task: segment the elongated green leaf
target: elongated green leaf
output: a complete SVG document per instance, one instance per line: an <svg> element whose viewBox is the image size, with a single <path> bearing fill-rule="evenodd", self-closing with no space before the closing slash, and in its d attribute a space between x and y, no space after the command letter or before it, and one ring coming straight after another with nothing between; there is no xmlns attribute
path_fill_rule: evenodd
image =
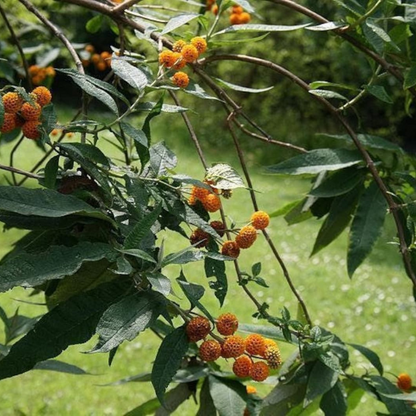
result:
<svg viewBox="0 0 416 416"><path fill-rule="evenodd" d="M371 85L367 85L365 88L370 94L374 96L380 100L389 104L392 104L393 102L392 98L389 95L383 86Z"/></svg>
<svg viewBox="0 0 416 416"><path fill-rule="evenodd" d="M168 104L164 104L160 107L160 111L166 113L180 113L188 111L188 108L185 107ZM145 102L138 105L137 104L136 110L139 111L150 111L154 109L157 104L158 103L152 102Z"/></svg>
<svg viewBox="0 0 416 416"><path fill-rule="evenodd" d="M204 254L201 250L195 249L191 246L189 246L179 252L170 254L163 258L161 266L162 268L170 264L186 264L192 262L199 261L205 258Z"/></svg>
<svg viewBox="0 0 416 416"><path fill-rule="evenodd" d="M364 192L360 198L355 216L351 226L347 259L347 267L349 276L352 277L355 271L362 262L370 253L381 232L387 212L387 204L383 196L376 183L372 182L368 188Z"/></svg>
<svg viewBox="0 0 416 416"><path fill-rule="evenodd" d="M362 169L358 169L355 167L348 167L348 168L338 171L328 177L318 186L310 191L308 195L324 198L339 196L349 192L363 181L365 177L366 171Z"/></svg>
<svg viewBox="0 0 416 416"><path fill-rule="evenodd" d="M335 198L332 203L329 213L322 225L320 229L313 248L311 255L312 256L328 245L336 239L348 225L350 222L353 214L360 194L363 188L360 185L344 195Z"/></svg>
<svg viewBox="0 0 416 416"><path fill-rule="evenodd" d="M147 215L138 222L130 233L126 238L124 245L124 249L134 249L138 247L142 239L149 233L152 226L156 221L161 211L161 206L157 206Z"/></svg>
<svg viewBox="0 0 416 416"><path fill-rule="evenodd" d="M215 405L214 405L212 397L210 393L209 378L206 378L203 383L200 393L200 397L199 404L200 404L198 412L195 416L217 416Z"/></svg>
<svg viewBox="0 0 416 416"><path fill-rule="evenodd" d="M171 169L175 167L177 163L177 157L163 142L159 142L151 147L149 150L150 156L150 164L157 177L165 175L169 169Z"/></svg>
<svg viewBox="0 0 416 416"><path fill-rule="evenodd" d="M109 160L99 148L93 145L80 143L73 143L65 143L59 144L60 148L72 154L78 154L78 160L84 159L91 161L95 163L101 164L109 169L110 165Z"/></svg>
<svg viewBox="0 0 416 416"><path fill-rule="evenodd" d="M159 293L151 292L142 292L136 293L122 299L108 308L101 318L97 326L97 331L99 339L96 345L90 352L95 353L100 353L107 352L118 346L125 340L130 341L136 337L141 332L154 323L164 307L164 299Z"/></svg>
<svg viewBox="0 0 416 416"><path fill-rule="evenodd" d="M206 180L212 181L215 183L215 187L219 189L233 189L245 187L243 181L241 177L235 170L235 169L228 165L223 163L219 163L207 169L206 174Z"/></svg>
<svg viewBox="0 0 416 416"><path fill-rule="evenodd" d="M225 266L224 262L206 257L204 262L204 266L205 272L207 278L213 277L217 280L214 282L209 282L210 288L214 290L215 295L219 301L221 307L223 305L228 289L228 284L227 277L225 271Z"/></svg>
<svg viewBox="0 0 416 416"><path fill-rule="evenodd" d="M0 125L3 125L4 117L4 113L5 113L4 109L4 105L2 100L1 99L0 106Z"/></svg>
<svg viewBox="0 0 416 416"><path fill-rule="evenodd" d="M126 60L123 58L115 57L113 56L111 63L111 67L115 74L125 81L131 86L141 92L146 86L148 81L146 75L138 68L132 65Z"/></svg>
<svg viewBox="0 0 416 416"><path fill-rule="evenodd" d="M277 174L295 175L308 174L316 174L325 171L330 171L337 170L360 163L362 160L360 155L357 151L353 151L344 149L316 149L284 161L276 165L270 166L266 168L266 173Z"/></svg>
<svg viewBox="0 0 416 416"><path fill-rule="evenodd" d="M276 25L254 24L245 24L229 26L229 27L214 34L213 37L216 36L229 33L233 33L237 31L244 32L282 32L298 30L306 27L310 25L309 22L308 24L294 25L289 26L281 25Z"/></svg>
<svg viewBox="0 0 416 416"><path fill-rule="evenodd" d="M390 414L397 415L415 415L416 411L408 404L404 402L399 400L395 400L385 395L398 394L402 393L391 381L381 376L369 376L370 384L378 391L376 392L380 394L380 398L387 408Z"/></svg>
<svg viewBox="0 0 416 416"><path fill-rule="evenodd" d="M152 383L158 398L163 405L164 403L164 395L167 388L180 366L183 358L188 348L188 338L184 326L183 326L176 329L165 337L160 346L152 370Z"/></svg>
<svg viewBox="0 0 416 416"><path fill-rule="evenodd" d="M305 28L306 30L317 31L329 31L338 29L346 25L344 24L346 23L338 22L327 22L329 23L324 23L319 25L313 26L309 26Z"/></svg>
<svg viewBox="0 0 416 416"><path fill-rule="evenodd" d="M395 400L405 401L406 402L412 401L416 402L416 392L412 392L414 393L402 393L394 394L380 393L384 396Z"/></svg>
<svg viewBox="0 0 416 416"><path fill-rule="evenodd" d="M179 285L186 296L190 302L192 308L195 307L199 308L213 323L214 319L205 307L199 300L203 297L205 290L201 285L196 284L188 282L182 272L180 277L176 279Z"/></svg>
<svg viewBox="0 0 416 416"><path fill-rule="evenodd" d="M323 411L326 416L345 416L347 409L347 404L345 391L341 382L339 380L332 388L324 394L320 403L320 407Z"/></svg>
<svg viewBox="0 0 416 416"><path fill-rule="evenodd" d="M371 149L375 149L391 151L399 153L403 153L403 151L399 146L380 137L377 136L362 134L357 135L358 139L366 148ZM352 144L351 136L347 135L342 135L322 134L318 134L319 137L326 137L335 139L345 141Z"/></svg>
<svg viewBox="0 0 416 416"><path fill-rule="evenodd" d="M327 90L317 89L313 89L315 90L309 90L309 92L310 94L325 98L326 99L337 99L345 101L348 101L348 99L344 96L336 92Z"/></svg>
<svg viewBox="0 0 416 416"><path fill-rule="evenodd" d="M156 261L151 255L144 251L139 249L129 249L127 250L118 250L122 253L135 257L139 258L143 260L148 261L152 263L156 263Z"/></svg>
<svg viewBox="0 0 416 416"><path fill-rule="evenodd" d="M147 137L143 131L135 128L129 124L125 122L121 122L121 126L124 132L129 138L145 147L148 147L148 141Z"/></svg>
<svg viewBox="0 0 416 416"><path fill-rule="evenodd" d="M33 369L38 370L43 370L59 372L76 375L85 375L89 373L77 366L60 361L56 360L47 360L45 361L39 362L35 365Z"/></svg>
<svg viewBox="0 0 416 416"><path fill-rule="evenodd" d="M147 401L139 406L124 414L124 416L144 416L153 415L157 409L161 407L160 401L156 398L154 398Z"/></svg>
<svg viewBox="0 0 416 416"><path fill-rule="evenodd" d="M242 92L253 93L260 93L269 91L275 87L273 86L265 88L260 88L262 89L244 87L239 85L233 84L218 78L215 79L221 84L233 90Z"/></svg>
<svg viewBox="0 0 416 416"><path fill-rule="evenodd" d="M188 13L172 17L166 25L162 32L160 33L163 35L169 33L186 24L198 17L201 15L194 13Z"/></svg>
<svg viewBox="0 0 416 416"><path fill-rule="evenodd" d="M406 89L410 88L416 85L416 65L410 68L405 77L403 88Z"/></svg>
<svg viewBox="0 0 416 416"><path fill-rule="evenodd" d="M384 49L386 44L387 44L397 50L400 50L393 42L390 37L377 23L375 19L368 18L362 26L363 31L365 36L369 42L378 53L382 53Z"/></svg>
<svg viewBox="0 0 416 416"><path fill-rule="evenodd" d="M336 383L338 379L339 373L336 372L328 367L320 361L316 361L309 375L308 380L306 393L304 401L304 408L308 405L317 397L325 393L331 389Z"/></svg>
<svg viewBox="0 0 416 416"><path fill-rule="evenodd" d="M130 282L118 280L118 281L102 285L92 290L73 297L66 302L54 308L41 319L28 334L13 345L8 355L0 361L0 379L8 378L31 370L37 363L57 356L70 345L83 343L90 339L101 316L107 308L130 288Z"/></svg>
<svg viewBox="0 0 416 416"><path fill-rule="evenodd" d="M90 33L94 33L98 32L101 28L103 20L103 15L99 14L90 19L86 24L85 29Z"/></svg>
<svg viewBox="0 0 416 416"><path fill-rule="evenodd" d="M172 287L170 279L164 275L160 273L156 272L149 274L146 276L154 291L158 292L165 296L168 296L171 292L172 291Z"/></svg>
<svg viewBox="0 0 416 416"><path fill-rule="evenodd" d="M117 105L114 99L105 90L101 89L89 81L86 76L77 72L73 72L61 69L57 69L57 71L62 72L66 74L84 91L89 95L97 99L107 106L111 110L116 114L118 114L118 110Z"/></svg>
<svg viewBox="0 0 416 416"><path fill-rule="evenodd" d="M379 357L375 352L361 345L351 343L347 344L351 346L354 348L367 358L367 359L377 370L382 377L383 374L383 366Z"/></svg>
<svg viewBox="0 0 416 416"><path fill-rule="evenodd" d="M0 267L0 291L4 292L16 286L29 287L35 287L49 280L56 279L61 279L66 276L74 273L81 267L84 262L100 260L104 258L113 258L115 252L109 244L99 243L82 242L73 247L59 246L52 246L42 253L34 254L21 254L3 263Z"/></svg>
<svg viewBox="0 0 416 416"><path fill-rule="evenodd" d="M44 171L45 178L44 180L44 184L46 188L53 189L55 188L56 179L59 165L59 160L60 156L59 155L50 159L46 165Z"/></svg>
<svg viewBox="0 0 416 416"><path fill-rule="evenodd" d="M214 96L209 95L200 85L195 83L191 80L188 85L187 88L182 90L182 91L186 93L197 97L200 98L208 100L216 100L221 101L220 99Z"/></svg>
<svg viewBox="0 0 416 416"><path fill-rule="evenodd" d="M83 201L70 195L63 195L54 190L42 189L29 189L21 187L7 186L0 186L0 210L28 216L38 216L54 218L64 217L73 214L102 219L110 222L114 222L108 216L101 211L92 207Z"/></svg>
<svg viewBox="0 0 416 416"><path fill-rule="evenodd" d="M245 402L247 395L245 387L240 382L213 376L209 376L210 393L216 408L220 416L241 416L244 412L246 402Z"/></svg>

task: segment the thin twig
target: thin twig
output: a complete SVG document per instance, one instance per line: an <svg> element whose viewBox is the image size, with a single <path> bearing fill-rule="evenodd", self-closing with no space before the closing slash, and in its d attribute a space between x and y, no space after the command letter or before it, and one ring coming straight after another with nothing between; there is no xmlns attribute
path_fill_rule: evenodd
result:
<svg viewBox="0 0 416 416"><path fill-rule="evenodd" d="M24 137L25 136L21 135L20 139L17 141L10 153L9 159L9 163L10 167L14 168L14 155L17 150L22 143L24 139ZM10 171L12 172L12 177L13 183L16 187L17 184L17 181L15 176L14 171Z"/></svg>
<svg viewBox="0 0 416 416"><path fill-rule="evenodd" d="M22 48L20 43L9 21L5 12L4 12L3 8L0 3L0 12L13 40L18 50L21 57L28 84L30 91L33 88L32 81L31 77L29 73L29 66Z"/></svg>
<svg viewBox="0 0 416 416"><path fill-rule="evenodd" d="M127 0L125 1L119 5L114 7L113 10L114 13L121 13L125 11L127 9L142 1L143 0Z"/></svg>
<svg viewBox="0 0 416 416"><path fill-rule="evenodd" d="M12 173L13 174L17 174L22 175L28 178L39 179L41 178L41 176L34 174L30 172L25 171L14 167L1 164L0 165L0 170L8 171Z"/></svg>

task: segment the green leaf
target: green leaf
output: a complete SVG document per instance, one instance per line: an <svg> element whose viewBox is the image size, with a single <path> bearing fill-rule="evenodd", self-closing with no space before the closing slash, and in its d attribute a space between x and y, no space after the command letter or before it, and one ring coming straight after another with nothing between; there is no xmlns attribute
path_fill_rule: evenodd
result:
<svg viewBox="0 0 416 416"><path fill-rule="evenodd" d="M316 174L325 171L330 171L342 169L346 167L358 164L362 161L361 155L357 151L353 151L344 149L317 149L284 161L276 165L270 166L266 168L266 173L291 175L312 174Z"/></svg>
<svg viewBox="0 0 416 416"><path fill-rule="evenodd" d="M7 186L0 186L0 210L11 212L27 216L37 216L53 218L65 217L73 214L83 216L101 219L110 222L114 222L105 213L95 208L83 201L71 195L63 195L56 191L47 189L29 189L21 187Z"/></svg>
<svg viewBox="0 0 416 416"><path fill-rule="evenodd" d="M210 392L209 379L207 376L204 381L200 393L199 408L198 412L195 416L217 416L217 412Z"/></svg>
<svg viewBox="0 0 416 416"><path fill-rule="evenodd" d="M103 20L103 15L99 14L90 19L86 24L86 30L90 33L97 33L101 28Z"/></svg>
<svg viewBox="0 0 416 416"><path fill-rule="evenodd" d="M158 292L165 296L168 296L171 292L172 290L171 283L170 279L162 274L157 272L152 272L154 273L148 274L146 276L154 291Z"/></svg>
<svg viewBox="0 0 416 416"><path fill-rule="evenodd" d="M392 104L393 102L392 98L388 94L383 86L372 85L368 85L364 87L370 94L374 96L380 100L389 104Z"/></svg>
<svg viewBox="0 0 416 416"><path fill-rule="evenodd" d="M388 394L401 394L402 392L389 380L381 376L369 376L370 383L376 390L380 395L381 400L387 408L390 414L397 415L415 415L416 411L409 405L403 401L395 400L385 395Z"/></svg>
<svg viewBox="0 0 416 416"><path fill-rule="evenodd" d="M0 309L0 316L4 323L5 341L6 345L15 339L29 332L40 318L40 316L31 318L19 314L18 308L12 317L8 318L5 314L4 309Z"/></svg>
<svg viewBox="0 0 416 416"><path fill-rule="evenodd" d="M352 277L355 271L362 262L370 253L376 241L381 233L384 222L387 212L387 204L382 193L375 182L372 182L368 188L363 193L360 198L355 216L350 229L349 244L347 258L347 267L349 276Z"/></svg>
<svg viewBox="0 0 416 416"><path fill-rule="evenodd" d="M327 90L316 89L312 89L308 91L310 94L321 97L327 99L337 99L345 101L348 101L348 99L344 96L336 92Z"/></svg>
<svg viewBox="0 0 416 416"><path fill-rule="evenodd" d="M179 285L191 304L191 308L196 307L200 309L213 323L214 319L208 311L199 300L204 296L205 290L203 286L196 284L188 282L182 272L180 277L176 279Z"/></svg>
<svg viewBox="0 0 416 416"><path fill-rule="evenodd" d="M188 338L184 326L176 328L176 329L165 337L160 346L153 366L151 380L157 396L161 403L164 404L164 394L172 379L180 367L183 358L188 348Z"/></svg>
<svg viewBox="0 0 416 416"><path fill-rule="evenodd" d="M113 56L111 62L111 68L117 76L126 82L131 86L137 90L140 91L144 90L148 82L147 78L144 72L138 68L130 64L125 58L121 57Z"/></svg>
<svg viewBox="0 0 416 416"><path fill-rule="evenodd" d="M195 83L191 80L190 80L189 84L186 89L181 90L190 95L192 95L202 99L210 100L214 100L221 101L220 99L214 96L209 95L200 85Z"/></svg>
<svg viewBox="0 0 416 416"><path fill-rule="evenodd" d="M161 406L160 401L156 398L154 398L149 400L132 410L124 414L124 416L144 416L153 415Z"/></svg>
<svg viewBox="0 0 416 416"><path fill-rule="evenodd" d="M335 240L349 224L356 207L359 196L362 190L360 185L344 195L336 197L331 204L331 207L328 215L324 221L320 229L311 254L311 257Z"/></svg>
<svg viewBox="0 0 416 416"><path fill-rule="evenodd" d="M59 166L59 160L60 156L58 155L50 159L46 165L44 171L45 178L44 179L44 183L45 187L50 189L54 189L55 187L56 180Z"/></svg>
<svg viewBox="0 0 416 416"><path fill-rule="evenodd" d="M26 288L37 286L49 280L56 279L61 279L76 272L81 267L84 262L95 261L105 258L110 258L114 257L114 250L110 245L101 243L82 242L72 247L60 246L52 246L42 253L34 254L28 254L24 253L12 258L4 263L0 266L0 291L4 292L16 286L21 286Z"/></svg>
<svg viewBox="0 0 416 416"><path fill-rule="evenodd" d="M387 44L397 50L400 51L400 50L392 41L390 37L381 27L377 25L376 20L369 18L364 23L362 26L363 32L365 36L369 42L377 52L381 54L384 49L386 44Z"/></svg>
<svg viewBox="0 0 416 416"><path fill-rule="evenodd" d="M137 248L144 237L150 232L151 228L156 221L161 211L161 207L162 206L158 205L147 215L143 218L135 225L133 229L127 236L124 243L124 249L133 249Z"/></svg>
<svg viewBox="0 0 416 416"><path fill-rule="evenodd" d="M219 189L233 189L245 187L242 179L240 175L230 166L223 163L219 163L207 169L205 177L207 181L212 181L215 183L215 187Z"/></svg>
<svg viewBox="0 0 416 416"><path fill-rule="evenodd" d="M102 353L107 352L117 347L125 340L130 341L134 339L137 335L155 322L165 306L164 298L160 294L150 291L133 294L110 306L102 316L97 326L97 331L99 339L96 345L90 352L93 353Z"/></svg>
<svg viewBox="0 0 416 416"><path fill-rule="evenodd" d="M85 375L89 373L77 366L60 361L56 360L47 360L45 361L39 362L34 366L33 370L43 370L52 371L70 374L77 375Z"/></svg>
<svg viewBox="0 0 416 416"><path fill-rule="evenodd" d="M363 181L366 175L366 171L362 169L358 169L355 167L349 167L338 171L327 177L324 181L315 188L312 189L308 194L312 196L318 197L325 198L333 197L345 194L349 192Z"/></svg>
<svg viewBox="0 0 416 416"><path fill-rule="evenodd" d="M176 253L172 253L163 258L161 265L162 268L170 264L186 264L188 263L202 260L205 256L201 250L195 249L191 246L189 246L180 251Z"/></svg>
<svg viewBox="0 0 416 416"><path fill-rule="evenodd" d="M79 87L89 95L97 99L107 106L113 112L118 115L118 110L117 105L114 99L107 92L90 82L86 76L77 72L70 72L69 70L59 69L55 69L58 71L64 73L70 77Z"/></svg>
<svg viewBox="0 0 416 416"><path fill-rule="evenodd" d="M177 163L177 156L162 142L160 142L150 147L149 151L150 157L150 164L156 176L157 177L164 176L168 170L174 168Z"/></svg>
<svg viewBox="0 0 416 416"><path fill-rule="evenodd" d="M338 29L345 26L345 23L341 22L328 22L319 25L313 26L309 26L305 28L306 30L315 31L329 31Z"/></svg>
<svg viewBox="0 0 416 416"><path fill-rule="evenodd" d="M143 131L136 128L125 122L121 122L121 127L123 131L134 143L136 146L136 142L143 146L147 148L148 146L148 141L147 137Z"/></svg>
<svg viewBox="0 0 416 416"><path fill-rule="evenodd" d="M244 0L233 0L233 4L235 4L240 5L243 9L249 13L255 13L255 10L249 2L250 1Z"/></svg>
<svg viewBox="0 0 416 416"><path fill-rule="evenodd" d="M207 278L215 277L216 281L214 282L210 282L210 288L214 290L215 295L219 301L221 307L223 305L228 289L228 284L227 277L225 271L225 265L223 261L217 260L207 257L206 257L204 262L204 266L205 272Z"/></svg>
<svg viewBox="0 0 416 416"><path fill-rule="evenodd" d="M406 74L403 87L404 89L408 89L415 86L416 84L416 65L415 65L410 68L410 69ZM1 113L0 116L1 118Z"/></svg>
<svg viewBox="0 0 416 416"><path fill-rule="evenodd" d="M160 34L164 35L171 32L184 25L188 23L201 15L194 13L188 13L186 14L181 14L177 16L172 17L168 22L165 27Z"/></svg>
<svg viewBox="0 0 416 416"><path fill-rule="evenodd" d="M261 266L262 268L261 262L259 262L255 263L252 267L252 274L254 277L259 275L261 272Z"/></svg>
<svg viewBox="0 0 416 416"><path fill-rule="evenodd" d="M339 380L329 391L324 394L321 400L320 405L321 410L324 412L325 416L345 416L347 411L347 406L346 395L342 384Z"/></svg>
<svg viewBox="0 0 416 416"><path fill-rule="evenodd" d="M406 402L412 401L416 402L416 392L412 392L414 393L408 393L394 394L380 393L384 396L395 400L405 401Z"/></svg>
<svg viewBox="0 0 416 416"><path fill-rule="evenodd" d="M241 382L213 376L209 376L210 393L216 408L220 416L241 416L244 412L246 404L246 399L247 395L245 386L240 383Z"/></svg>
<svg viewBox="0 0 416 416"><path fill-rule="evenodd" d="M41 318L30 332L13 345L8 355L0 361L0 379L11 377L31 370L37 363L57 356L70 345L83 343L90 339L94 332L99 319L106 309L128 290L131 282L119 281L102 285L92 290L73 297L65 303L57 306Z"/></svg>
<svg viewBox="0 0 416 416"><path fill-rule="evenodd" d="M5 113L4 109L4 105L2 100L0 100L0 126L3 125L4 117L4 113Z"/></svg>
<svg viewBox="0 0 416 416"><path fill-rule="evenodd" d="M110 164L108 159L100 149L96 146L88 144L78 143L72 142L74 143L65 143L59 144L59 147L72 155L77 155L76 161L80 161L85 160L90 161L97 164L101 164L107 168L110 168Z"/></svg>
<svg viewBox="0 0 416 416"><path fill-rule="evenodd" d="M357 135L359 141L365 147L369 149L375 149L391 151L399 153L403 153L403 150L397 145L380 137L371 135L361 134ZM324 137L336 139L345 141L353 145L350 135L344 135L322 134L318 134L318 137Z"/></svg>
<svg viewBox="0 0 416 416"><path fill-rule="evenodd" d="M128 249L124 250L117 250L124 254L126 254L134 257L139 258L143 260L148 261L152 263L157 263L156 261L151 255L144 251L139 249Z"/></svg>
<svg viewBox="0 0 416 416"><path fill-rule="evenodd" d="M314 81L309 84L310 88L313 89L317 89L323 87L331 87L344 89L356 92L359 92L360 90L354 87L348 86L350 85L341 84L325 81Z"/></svg>
<svg viewBox="0 0 416 416"><path fill-rule="evenodd" d="M230 83L218 78L215 78L219 83L233 90L242 92L253 93L260 93L269 91L274 88L274 86L258 89L245 87Z"/></svg>
<svg viewBox="0 0 416 416"><path fill-rule="evenodd" d="M379 357L375 352L361 345L351 343L347 344L351 346L360 352L377 370L382 377L383 374L383 366Z"/></svg>
<svg viewBox="0 0 416 416"><path fill-rule="evenodd" d="M306 24L296 25L276 25L254 24L246 24L236 25L230 26L225 29L215 33L212 37L220 35L237 32L237 31L242 32L284 32L298 30L306 27L310 25L310 23Z"/></svg>
<svg viewBox="0 0 416 416"><path fill-rule="evenodd" d="M304 402L304 407L308 406L315 398L325 393L331 389L337 382L339 374L324 364L320 361L316 361L308 377L307 388L305 397Z"/></svg>

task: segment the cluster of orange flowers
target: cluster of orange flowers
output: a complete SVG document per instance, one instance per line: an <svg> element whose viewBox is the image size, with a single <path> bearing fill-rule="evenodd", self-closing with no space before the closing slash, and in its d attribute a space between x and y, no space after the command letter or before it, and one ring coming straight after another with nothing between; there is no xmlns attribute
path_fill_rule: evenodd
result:
<svg viewBox="0 0 416 416"><path fill-rule="evenodd" d="M247 12L245 12L243 8L240 6L233 6L231 10L230 19L231 26L232 25L246 24L249 23L251 19L251 15Z"/></svg>
<svg viewBox="0 0 416 416"><path fill-rule="evenodd" d="M201 37L192 37L190 44L183 40L178 40L173 44L172 51L168 50L162 51L159 55L159 64L168 69L173 69L178 71L173 75L171 79L174 84L175 85L181 88L186 88L189 83L189 77L185 72L181 71L187 64L195 62L201 54L205 52L207 48L207 43L205 39Z"/></svg>
<svg viewBox="0 0 416 416"><path fill-rule="evenodd" d="M219 8L217 4L216 5L216 0L207 0L206 5L206 10L208 11L212 11L213 14L217 15L218 13Z"/></svg>
<svg viewBox="0 0 416 416"><path fill-rule="evenodd" d="M88 67L92 63L97 71L103 72L107 69L111 68L111 59L112 55L109 51L104 51L99 54L95 52L95 49L93 45L86 45L83 53L85 54L82 60L83 67Z"/></svg>
<svg viewBox="0 0 416 416"><path fill-rule="evenodd" d="M410 391L412 388L412 379L409 374L405 373L401 373L397 378L396 384L399 389L406 391Z"/></svg>
<svg viewBox="0 0 416 416"><path fill-rule="evenodd" d="M2 100L5 112L4 115L3 123L0 129L1 133L7 133L12 131L17 128L21 128L24 136L30 139L36 140L40 138L41 134L39 130L41 123L40 119L43 107L51 102L52 96L49 90L43 86L39 86L33 90L31 94L32 102L26 101L16 92L9 92L3 95Z"/></svg>
<svg viewBox="0 0 416 416"><path fill-rule="evenodd" d="M266 228L269 224L270 218L266 212L262 211L257 211L252 214L250 221L250 224L245 226L241 228L234 241L229 240L224 242L222 248L222 254L232 257L237 258L240 253L240 249L246 249L252 246L255 241L257 237L257 230L262 230Z"/></svg>
<svg viewBox="0 0 416 416"><path fill-rule="evenodd" d="M203 206L206 211L210 212L214 212L218 211L221 207L221 201L219 195L220 191L216 188L212 187L212 183L205 181L204 183L208 186L205 188L201 187L193 186L191 190L191 194L188 200L189 205L195 205L199 201Z"/></svg>
<svg viewBox="0 0 416 416"><path fill-rule="evenodd" d="M29 67L29 73L31 77L32 83L35 85L39 85L43 84L46 79L49 78L54 78L56 74L55 70L52 66L44 67L40 67L36 65L33 65Z"/></svg>
<svg viewBox="0 0 416 416"><path fill-rule="evenodd" d="M216 331L225 338L217 336L211 339L205 339L212 331L211 325L208 319L203 317L196 317L190 320L185 328L190 342L196 342L204 340L199 347L199 355L202 360L208 362L215 361L221 357L234 359L232 370L237 377L244 378L249 377L255 381L264 381L269 375L271 369L277 369L282 363L279 347L275 341L265 338L258 334L251 334L245 338L235 334L238 328L238 319L233 313L226 313L219 316L216 322Z"/></svg>

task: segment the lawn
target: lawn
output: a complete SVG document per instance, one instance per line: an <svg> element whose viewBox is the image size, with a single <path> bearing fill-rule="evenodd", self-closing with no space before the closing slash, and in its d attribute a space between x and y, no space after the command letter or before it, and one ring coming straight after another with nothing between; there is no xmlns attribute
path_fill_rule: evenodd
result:
<svg viewBox="0 0 416 416"><path fill-rule="evenodd" d="M306 301L314 323L333 331L346 342L363 344L378 353L385 366L386 376L393 380L395 374L405 371L416 377L414 321L416 317L416 306L395 245L389 244L394 236L393 225L388 223L385 231L372 254L358 270L351 281L348 277L345 264L346 250L346 233L328 248L313 257L309 256L321 222L312 220L289 227L282 217L271 219L270 232L296 286ZM118 386L101 386L122 378L150 370L159 340L147 330L133 341L122 345L110 369L107 365L107 356L100 354L83 355L95 342L71 347L58 359L81 367L91 375L77 376L45 371L35 371L1 382L2 399L0 405L0 415L121 415L155 395L149 383L130 383ZM270 288L252 287L257 298L270 304L270 314L279 315L282 307L286 307L296 316L297 304L284 279L279 266L270 253L263 239L259 238L251 248L240 255L242 269L249 271L254 263L262 262L262 274ZM306 179L281 178L263 175L260 166L253 163L251 167L261 209L271 212L306 193L310 185ZM256 310L237 284L233 268L228 266L229 293L222 311L234 312L242 322L256 323L252 315ZM192 152L183 140L176 140L165 131L165 135L155 133L155 137L165 137L167 143L178 155L179 163L176 172L202 179L203 171ZM0 304L10 316L18 307L21 314L34 316L44 313L44 307L21 302L27 300L25 291L20 289L0 295ZM237 189L231 199L224 202L226 213L240 226L247 222L252 211L248 191ZM185 266L183 270L188 280L202 284L207 288L203 301L214 316L221 312L217 301L209 290L201 263L193 263ZM33 142L26 141L16 156L17 166L27 170L38 156ZM174 233L165 233L159 237L164 239L167 253L187 246L188 241ZM0 235L0 256L4 254L22 232L11 230ZM236 160L212 148L208 153L209 162L226 162L238 167ZM375 414L375 403L368 396L351 415ZM196 415L197 406L191 400L173 414L184 416ZM351 349L351 360L360 367L367 366L367 362ZM173 279L179 276L179 266L168 266L167 275ZM1 147L0 163L6 163L10 146ZM283 359L290 354L292 348L282 344ZM41 297L32 297L30 302L42 302ZM264 395L269 386L258 388ZM174 285L175 293L179 295L181 291Z"/></svg>

